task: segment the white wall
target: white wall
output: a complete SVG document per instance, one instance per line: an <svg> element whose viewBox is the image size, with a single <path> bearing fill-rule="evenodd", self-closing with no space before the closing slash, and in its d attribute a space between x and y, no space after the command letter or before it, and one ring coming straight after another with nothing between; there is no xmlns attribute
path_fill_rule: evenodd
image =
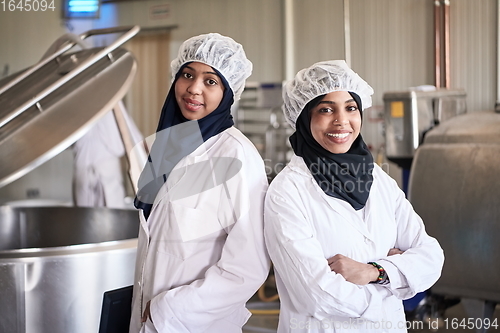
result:
<svg viewBox="0 0 500 333"><path fill-rule="evenodd" d="M23 12L17 10L13 11L3 10L3 6L0 6L0 73L2 73L5 65L8 64L10 68L10 73L26 68L39 60L51 43L65 32L65 28L61 19L60 0L54 0L55 10Z"/></svg>
<svg viewBox="0 0 500 333"><path fill-rule="evenodd" d="M451 31L450 37L451 77L451 87L463 87L466 91L469 110L473 111L492 110L496 101L497 81L496 73L499 65L496 60L497 54L497 34L498 18L497 1L493 0L451 0L452 5L450 9Z"/></svg>
<svg viewBox="0 0 500 333"><path fill-rule="evenodd" d="M120 25L140 24L142 28L148 28L166 26L178 26L172 30L171 50L172 54L171 58L175 57L179 45L187 38L204 33L217 32L231 37L243 45L248 56L254 64L254 71L249 80L253 81L270 82L281 81L283 69L282 58L282 5L281 0L173 0L169 1L135 1L104 5L114 7ZM169 12L168 17L163 19L154 19L149 12L156 6L169 6Z"/></svg>

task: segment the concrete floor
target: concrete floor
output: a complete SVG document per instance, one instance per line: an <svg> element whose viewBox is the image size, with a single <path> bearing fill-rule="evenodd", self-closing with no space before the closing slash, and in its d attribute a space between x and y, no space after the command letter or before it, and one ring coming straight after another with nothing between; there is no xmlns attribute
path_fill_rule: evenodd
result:
<svg viewBox="0 0 500 333"><path fill-rule="evenodd" d="M434 329L438 326L439 321L434 320L430 322L421 321L414 325L414 329L409 329L409 333L434 333L438 332L442 333L451 332L457 333L470 332L474 332L475 330L462 327L459 325L463 318L468 318L461 302L451 307L446 310L438 328ZM243 329L243 333L254 333L258 332L263 333L275 333L278 322L278 314L253 314ZM496 324L499 324L497 328L492 327L486 332L490 333L495 332L500 332L500 305L497 305L493 314L492 323L496 318ZM278 309L279 305L277 301L266 306L266 310ZM463 321L466 327L467 320ZM251 299L250 305L253 304Z"/></svg>

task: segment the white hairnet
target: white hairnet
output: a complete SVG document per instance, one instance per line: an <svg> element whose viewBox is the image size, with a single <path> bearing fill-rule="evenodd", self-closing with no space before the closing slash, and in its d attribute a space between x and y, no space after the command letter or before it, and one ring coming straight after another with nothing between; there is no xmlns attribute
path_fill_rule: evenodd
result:
<svg viewBox="0 0 500 333"><path fill-rule="evenodd" d="M234 94L234 101L238 101L245 86L245 80L251 75L253 66L246 56L242 46L229 37L223 36L217 33L210 33L188 38L180 47L177 58L171 62L172 80L174 79L176 74L184 63L195 61L203 63L216 69L222 74L229 84Z"/></svg>
<svg viewBox="0 0 500 333"><path fill-rule="evenodd" d="M371 95L373 94L373 89L360 76L350 69L344 60L330 60L316 63L309 67L299 71L294 79L285 83L283 91L283 101L284 99L283 111L288 122L294 129L297 118L308 102L321 95L336 91L348 91L353 92L360 96L363 109L370 107L372 103Z"/></svg>

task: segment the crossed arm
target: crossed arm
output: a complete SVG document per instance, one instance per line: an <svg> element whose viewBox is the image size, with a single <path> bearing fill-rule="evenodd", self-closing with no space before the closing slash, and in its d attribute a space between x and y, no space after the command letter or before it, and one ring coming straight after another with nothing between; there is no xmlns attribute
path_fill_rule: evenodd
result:
<svg viewBox="0 0 500 333"><path fill-rule="evenodd" d="M332 271L343 276L346 280L352 283L359 285L365 285L371 282L376 280L379 275L379 271L373 265L359 262L340 254L338 254L328 259L328 263L331 270ZM389 250L388 255L389 256L397 254L401 254L404 252L397 248L393 248Z"/></svg>

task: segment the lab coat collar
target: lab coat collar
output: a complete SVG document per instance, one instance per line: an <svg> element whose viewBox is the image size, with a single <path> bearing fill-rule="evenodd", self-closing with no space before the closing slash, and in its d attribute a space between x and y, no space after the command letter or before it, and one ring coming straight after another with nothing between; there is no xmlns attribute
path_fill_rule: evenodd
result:
<svg viewBox="0 0 500 333"><path fill-rule="evenodd" d="M298 173L309 177L313 179L313 178L309 170L302 157L301 157L294 154L293 155L288 165L289 168Z"/></svg>

